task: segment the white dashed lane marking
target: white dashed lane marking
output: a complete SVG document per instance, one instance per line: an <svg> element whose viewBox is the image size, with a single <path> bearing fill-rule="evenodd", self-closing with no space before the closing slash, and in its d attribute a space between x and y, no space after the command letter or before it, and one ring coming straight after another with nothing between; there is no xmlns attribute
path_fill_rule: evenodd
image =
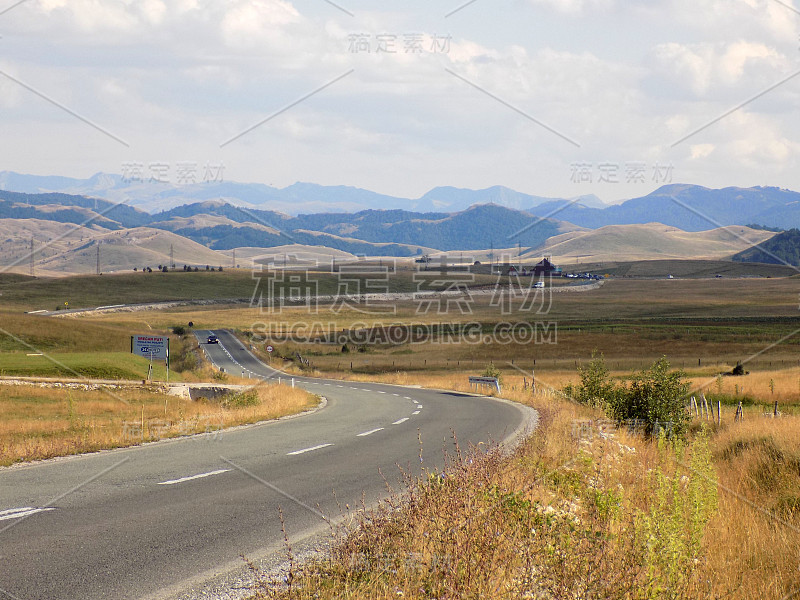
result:
<svg viewBox="0 0 800 600"><path fill-rule="evenodd" d="M328 447L332 446L334 444L322 444L320 445L288 453L287 456L294 456L314 451Z"/></svg>
<svg viewBox="0 0 800 600"><path fill-rule="evenodd" d="M357 437L365 437L373 434L383 430L384 428L380 427L382 428L377 428L357 435Z"/></svg>
<svg viewBox="0 0 800 600"><path fill-rule="evenodd" d="M413 411L412 415L419 415L421 411L418 410L414 412Z"/></svg>
<svg viewBox="0 0 800 600"><path fill-rule="evenodd" d="M173 480L166 481L158 483L158 485L173 485L208 477L221 474L230 471L230 469L222 469L214 471L181 478Z"/></svg>
<svg viewBox="0 0 800 600"><path fill-rule="evenodd" d="M399 425L409 420L408 416L407 418L403 418L391 424L395 425Z"/></svg>
<svg viewBox="0 0 800 600"><path fill-rule="evenodd" d="M24 508L11 509L0 511L0 521L18 519L30 516L39 513L55 510L55 508L45 508L23 507Z"/></svg>

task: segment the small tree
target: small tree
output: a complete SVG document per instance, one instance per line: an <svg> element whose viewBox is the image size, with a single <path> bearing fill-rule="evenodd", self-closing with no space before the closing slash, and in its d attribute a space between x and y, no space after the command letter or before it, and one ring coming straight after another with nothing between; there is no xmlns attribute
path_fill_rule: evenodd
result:
<svg viewBox="0 0 800 600"><path fill-rule="evenodd" d="M608 404L613 402L617 391L615 385L609 378L609 371L605 364L603 355L593 351L592 359L587 368L580 367L578 372L582 383L578 386L567 385L564 390L565 394L575 401L589 406L606 408Z"/></svg>
<svg viewBox="0 0 800 600"><path fill-rule="evenodd" d="M685 434L689 421L689 414L686 406L689 384L682 379L686 375L682 371L670 372L670 365L665 356L646 369L634 374L630 386L619 388L606 409L609 416L620 422L628 420L637 420L644 423L646 434L652 434L657 431L658 425L670 427L673 433L680 435Z"/></svg>
<svg viewBox="0 0 800 600"><path fill-rule="evenodd" d="M495 366L493 362L491 362L487 365L482 374L483 377L492 377L497 379L501 384L502 374L500 369Z"/></svg>

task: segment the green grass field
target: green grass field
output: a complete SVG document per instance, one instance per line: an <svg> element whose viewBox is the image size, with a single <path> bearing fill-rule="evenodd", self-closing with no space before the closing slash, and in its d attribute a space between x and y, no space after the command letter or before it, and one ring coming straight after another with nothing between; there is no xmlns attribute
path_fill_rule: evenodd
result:
<svg viewBox="0 0 800 600"><path fill-rule="evenodd" d="M90 352L68 353L60 352L46 353L41 356L32 356L27 353L10 353L2 352L0 356L0 376L29 376L59 378L79 378L117 380L143 380L148 376L149 360L129 353L104 353ZM153 361L153 378L162 381L166 378L166 369L163 361ZM181 375L170 371L170 380L181 381Z"/></svg>

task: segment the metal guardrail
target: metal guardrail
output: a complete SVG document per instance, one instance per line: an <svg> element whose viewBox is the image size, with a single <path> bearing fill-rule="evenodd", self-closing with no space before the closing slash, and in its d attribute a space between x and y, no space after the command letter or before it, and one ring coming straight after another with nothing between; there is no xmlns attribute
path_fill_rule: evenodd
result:
<svg viewBox="0 0 800 600"><path fill-rule="evenodd" d="M498 393L502 392L498 378L492 377L486 377L470 376L469 379L470 386L475 385L476 390L478 386L491 387L495 389Z"/></svg>

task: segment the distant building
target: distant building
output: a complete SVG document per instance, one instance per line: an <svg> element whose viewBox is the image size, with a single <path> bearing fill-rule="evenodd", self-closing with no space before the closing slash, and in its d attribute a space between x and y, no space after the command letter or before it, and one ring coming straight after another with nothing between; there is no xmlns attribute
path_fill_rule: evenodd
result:
<svg viewBox="0 0 800 600"><path fill-rule="evenodd" d="M549 258L544 258L543 260L533 267L532 273L536 276L542 275L546 275L561 276L562 272L562 269L553 264Z"/></svg>
<svg viewBox="0 0 800 600"><path fill-rule="evenodd" d="M546 275L554 276L558 277L562 276L562 269L552 263L549 257L547 257L533 267L529 268L515 266L508 263L499 266L499 273L503 275L541 276Z"/></svg>

